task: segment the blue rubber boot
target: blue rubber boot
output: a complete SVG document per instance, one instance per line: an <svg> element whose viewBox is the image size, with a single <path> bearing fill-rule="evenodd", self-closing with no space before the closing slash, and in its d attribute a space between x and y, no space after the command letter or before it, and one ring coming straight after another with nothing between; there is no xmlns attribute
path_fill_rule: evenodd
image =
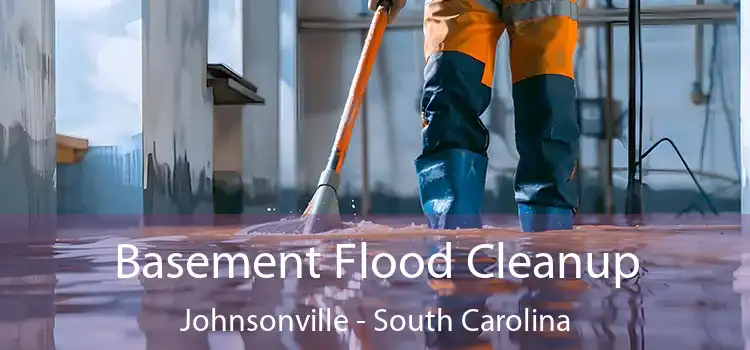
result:
<svg viewBox="0 0 750 350"><path fill-rule="evenodd" d="M568 230L573 228L574 214L572 209L522 204L518 204L519 221L523 232L537 232L553 230Z"/></svg>
<svg viewBox="0 0 750 350"><path fill-rule="evenodd" d="M461 149L451 149L427 156L421 156L415 161L421 205L424 213L427 218L429 227L435 229L480 228L482 224L480 215L482 209L488 158L482 155Z"/></svg>

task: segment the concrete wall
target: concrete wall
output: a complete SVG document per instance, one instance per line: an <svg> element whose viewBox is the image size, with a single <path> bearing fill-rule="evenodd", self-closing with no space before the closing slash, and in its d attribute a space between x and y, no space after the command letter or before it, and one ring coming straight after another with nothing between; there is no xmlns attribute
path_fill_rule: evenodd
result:
<svg viewBox="0 0 750 350"><path fill-rule="evenodd" d="M266 102L264 106L246 106L244 110L243 129L244 133L243 146L244 157L243 180L248 203L245 208L247 212L265 212L266 208L276 208L278 203L277 189L280 168L279 157L279 66L280 20L278 3L262 0L249 0L244 2L243 13L243 72L259 89Z"/></svg>
<svg viewBox="0 0 750 350"><path fill-rule="evenodd" d="M55 131L54 0L5 0L0 7L0 220L0 243L18 240L49 240L52 236L52 225L40 226L36 224L52 224L51 215L56 211L55 190ZM55 283L50 259L43 258L35 263L15 256L12 261L0 259L0 293L7 295L2 300L0 322L0 343L6 350L54 350L53 334L54 300L52 293ZM20 297L10 296L10 286L14 286ZM24 255L22 246L17 246L18 253Z"/></svg>
<svg viewBox="0 0 750 350"><path fill-rule="evenodd" d="M213 110L211 90L206 87L206 74L208 29L208 0L167 0L163 1L143 1L143 121L145 184L144 197L144 210L146 214L177 214L186 215L213 212L211 175L213 171Z"/></svg>
<svg viewBox="0 0 750 350"><path fill-rule="evenodd" d="M242 175L243 165L243 146L242 111L241 107L229 106L216 106L214 109L213 135L214 139L214 147L213 151L214 163L214 171L222 171L235 172Z"/></svg>
<svg viewBox="0 0 750 350"><path fill-rule="evenodd" d="M243 110L241 106L215 106L213 122L213 156L214 160L212 177L213 189L213 209L216 214L242 214L244 209L244 183L242 179L243 173L243 159L244 155L243 142Z"/></svg>
<svg viewBox="0 0 750 350"><path fill-rule="evenodd" d="M8 220L18 221L21 227L12 227L9 231L24 227L31 222L39 222L38 218L30 220L27 215L54 214L56 210L55 195L55 83L54 60L54 0L7 0L0 7L0 107L0 184L0 214L23 215L15 218L4 217ZM7 222L0 225L5 230L11 224Z"/></svg>

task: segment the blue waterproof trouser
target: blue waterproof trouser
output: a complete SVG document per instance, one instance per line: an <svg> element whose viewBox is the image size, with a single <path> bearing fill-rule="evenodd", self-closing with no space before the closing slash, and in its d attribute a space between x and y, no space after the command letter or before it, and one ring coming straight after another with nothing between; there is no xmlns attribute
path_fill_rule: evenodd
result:
<svg viewBox="0 0 750 350"><path fill-rule="evenodd" d="M425 9L425 52L427 63L424 73L425 81L421 104L423 114L422 153L416 162L422 205L433 228L477 227L480 223L476 217L481 210L489 144L489 134L479 117L488 107L491 99L497 41L507 31L510 41L510 63L513 86L516 144L519 156L514 187L522 226L526 230L542 230L549 225L567 228L572 225L572 213L577 204L572 181L576 166L579 132L575 110L574 53L577 41L577 5L569 0L428 0ZM546 213L548 217L540 222L536 216Z"/></svg>

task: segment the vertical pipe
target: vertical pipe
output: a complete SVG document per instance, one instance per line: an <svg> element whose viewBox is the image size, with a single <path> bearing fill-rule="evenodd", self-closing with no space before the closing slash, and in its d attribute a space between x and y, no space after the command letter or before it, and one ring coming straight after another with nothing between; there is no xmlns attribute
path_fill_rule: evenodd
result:
<svg viewBox="0 0 750 350"><path fill-rule="evenodd" d="M697 105L702 104L705 98L703 94L703 80L704 58L704 24L696 24L695 29L695 50L694 54L695 64L694 68L695 72L695 80L693 88L693 103ZM696 5L704 5L704 0L696 0ZM702 154L701 156L701 162L703 159Z"/></svg>
<svg viewBox="0 0 750 350"><path fill-rule="evenodd" d="M362 145L361 148L362 184L362 201L361 214L363 218L368 217L371 209L371 195L369 185L369 169L368 140L368 129L367 125L368 123L367 102L366 95L365 95L362 102L360 119L361 117L360 128L361 141Z"/></svg>
<svg viewBox="0 0 750 350"><path fill-rule="evenodd" d="M604 124L605 128L604 135L604 139L601 143L600 151L601 153L599 160L604 164L600 164L600 168L602 180L601 186L604 193L604 215L610 216L614 214L613 154L612 150L613 144L613 133L615 125L614 94L614 26L609 22L605 27L605 55L606 75L605 82L606 90L604 112ZM614 8L612 0L608 0L607 5L608 8Z"/></svg>
<svg viewBox="0 0 750 350"><path fill-rule="evenodd" d="M629 23L628 27L629 31L629 96L628 119L628 179L626 205L626 214L637 220L640 216L641 212L641 179L637 178L638 161L640 157L637 147L638 128L638 90L637 86L638 82L638 47L640 20L640 0L631 0L629 4L628 19Z"/></svg>
<svg viewBox="0 0 750 350"><path fill-rule="evenodd" d="M613 172L614 161L613 160L613 134L616 117L614 107L614 29L612 24L607 24L605 32L606 40L606 77L605 120L605 137L603 149L605 153L603 159L606 163L603 165L604 177L604 207L606 216L614 214L614 195Z"/></svg>
<svg viewBox="0 0 750 350"><path fill-rule="evenodd" d="M367 94L364 94L362 102L360 116L361 120L360 125L361 149L362 195L361 214L363 218L368 217L371 209L371 195L369 185L369 173L368 136L368 117Z"/></svg>

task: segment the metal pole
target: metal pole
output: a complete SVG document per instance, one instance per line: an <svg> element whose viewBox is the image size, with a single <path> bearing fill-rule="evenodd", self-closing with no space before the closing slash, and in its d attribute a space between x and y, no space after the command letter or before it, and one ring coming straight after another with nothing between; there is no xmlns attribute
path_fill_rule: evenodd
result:
<svg viewBox="0 0 750 350"><path fill-rule="evenodd" d="M704 62L704 24L698 24L695 28L695 82L693 87L692 96L693 103L697 105L701 104L705 101L705 97L703 93L703 84ZM704 0L696 0L696 5L704 5ZM701 154L701 163L703 159Z"/></svg>
<svg viewBox="0 0 750 350"><path fill-rule="evenodd" d="M638 46L640 21L640 0L630 0L629 7L629 94L628 121L628 178L626 202L626 213L629 219L639 219L641 212L641 194L642 190L641 179L637 177L637 168L641 165L638 163L640 156L639 151L637 148L638 126L639 107L637 102L640 97L638 93L638 55L639 50Z"/></svg>
<svg viewBox="0 0 750 350"><path fill-rule="evenodd" d="M605 139L601 148L605 155L600 158L605 164L601 165L600 169L604 172L603 179L604 201L604 214L610 216L614 214L614 210L613 157L612 146L613 148L613 136L615 116L614 105L614 29L613 23L607 23L605 29L605 35L606 45L605 50L606 77L605 118L604 122L605 130ZM612 0L608 0L607 7L613 7Z"/></svg>
<svg viewBox="0 0 750 350"><path fill-rule="evenodd" d="M371 209L371 196L369 188L369 167L368 144L368 113L367 94L365 91L360 108L360 119L361 155L362 188L361 199L361 215L364 219L368 217ZM361 31L362 42L364 43L367 36L367 31Z"/></svg>

